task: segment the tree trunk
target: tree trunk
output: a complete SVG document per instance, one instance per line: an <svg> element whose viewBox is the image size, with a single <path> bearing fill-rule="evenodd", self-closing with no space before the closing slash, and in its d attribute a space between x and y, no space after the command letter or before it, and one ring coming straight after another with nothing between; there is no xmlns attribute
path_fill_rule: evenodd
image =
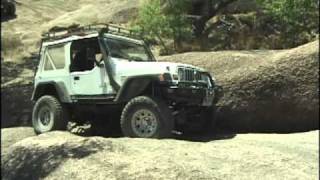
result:
<svg viewBox="0 0 320 180"><path fill-rule="evenodd" d="M203 32L204 32L206 28L206 24L210 19L218 14L218 12L219 12L225 8L230 4L236 1L237 0L221 0L217 3L213 3L213 1L212 0L208 2L203 5L209 6L211 7L207 8L207 12L203 12L201 17L197 19L194 19L193 24L193 35L197 38L201 38L202 35L203 37Z"/></svg>

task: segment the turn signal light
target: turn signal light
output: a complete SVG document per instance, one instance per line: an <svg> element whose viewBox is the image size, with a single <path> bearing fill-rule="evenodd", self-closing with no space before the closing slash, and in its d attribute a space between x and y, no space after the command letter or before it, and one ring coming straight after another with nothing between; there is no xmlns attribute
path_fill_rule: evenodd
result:
<svg viewBox="0 0 320 180"><path fill-rule="evenodd" d="M179 76L177 74L173 74L173 76L172 74L173 80L179 80Z"/></svg>

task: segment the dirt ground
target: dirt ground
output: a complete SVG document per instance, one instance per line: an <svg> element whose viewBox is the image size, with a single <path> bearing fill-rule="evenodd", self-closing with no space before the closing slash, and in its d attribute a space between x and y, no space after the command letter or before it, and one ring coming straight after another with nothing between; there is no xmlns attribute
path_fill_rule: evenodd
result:
<svg viewBox="0 0 320 180"><path fill-rule="evenodd" d="M82 137L63 132L53 132L36 136L32 135L29 128L10 128L1 130L2 138L1 150L8 153L2 154L2 164L1 169L3 179L105 179L223 179L308 179L319 179L319 131L290 134L240 134L209 139L192 141L181 138L160 140L146 139L91 137ZM25 134L23 141L19 134Z"/></svg>

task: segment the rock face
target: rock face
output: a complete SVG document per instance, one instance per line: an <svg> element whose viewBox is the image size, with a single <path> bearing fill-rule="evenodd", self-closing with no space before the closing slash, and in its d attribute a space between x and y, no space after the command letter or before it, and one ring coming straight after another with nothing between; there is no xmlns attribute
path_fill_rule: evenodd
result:
<svg viewBox="0 0 320 180"><path fill-rule="evenodd" d="M285 132L300 131L314 129L318 129L319 125L319 54L319 40L293 49L277 51L229 51L188 53L165 57L161 58L162 61L170 61L194 64L209 70L216 78L218 83L222 85L224 89L224 95L219 102L218 125L225 128L243 131L276 132Z"/></svg>
<svg viewBox="0 0 320 180"><path fill-rule="evenodd" d="M28 137L35 136L35 134L33 128L27 127L18 127L14 128L5 128L1 129L1 157L2 157L8 153L11 153L7 151L11 145Z"/></svg>
<svg viewBox="0 0 320 180"><path fill-rule="evenodd" d="M2 103L1 109L2 113L1 114L1 126L2 128L18 126L30 126L31 124L32 109L33 105L32 101L30 100L31 98L32 93L33 89L33 85L25 85L23 86L11 87L7 88L3 88L1 91L1 105Z"/></svg>
<svg viewBox="0 0 320 180"><path fill-rule="evenodd" d="M232 139L206 142L198 142L182 141L171 139L158 140L152 139L141 139L123 138L81 137L63 132L52 132L27 138L12 145L2 157L1 176L3 180L14 179L127 179L243 179L259 179L263 177L267 179L276 179L280 177L284 179L318 179L318 139L319 131L305 133L276 135L277 134L248 134L238 135Z"/></svg>

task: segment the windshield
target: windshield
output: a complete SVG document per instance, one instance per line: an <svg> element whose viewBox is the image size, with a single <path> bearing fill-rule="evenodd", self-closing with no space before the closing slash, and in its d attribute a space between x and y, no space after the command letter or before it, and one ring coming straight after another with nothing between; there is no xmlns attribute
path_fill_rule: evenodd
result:
<svg viewBox="0 0 320 180"><path fill-rule="evenodd" d="M154 61L154 59L150 51L143 45L128 41L110 38L107 38L106 40L109 50L111 57L117 58L126 59L130 61Z"/></svg>

